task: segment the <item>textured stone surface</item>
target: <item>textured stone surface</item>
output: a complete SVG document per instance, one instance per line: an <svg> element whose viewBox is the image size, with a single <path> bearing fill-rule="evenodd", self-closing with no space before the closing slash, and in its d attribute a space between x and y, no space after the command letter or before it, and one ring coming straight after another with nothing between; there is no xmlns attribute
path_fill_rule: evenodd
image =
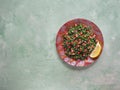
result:
<svg viewBox="0 0 120 90"><path fill-rule="evenodd" d="M0 0L0 90L120 90L120 64L119 60L120 52L120 45L119 47L120 41L120 14L119 10L120 6L120 0L62 0L64 1L58 0L4 0ZM56 51L55 42L56 34L61 26L67 21L74 18L79 18L77 17L89 19L99 26L103 34L105 43L103 52L99 59L95 64L88 68L81 68L77 69L69 66L65 64L61 61L57 55Z"/></svg>

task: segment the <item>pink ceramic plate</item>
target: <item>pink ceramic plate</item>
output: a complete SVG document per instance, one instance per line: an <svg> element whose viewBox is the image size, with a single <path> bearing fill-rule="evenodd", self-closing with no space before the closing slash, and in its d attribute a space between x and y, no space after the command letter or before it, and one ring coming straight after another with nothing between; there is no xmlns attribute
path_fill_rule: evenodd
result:
<svg viewBox="0 0 120 90"><path fill-rule="evenodd" d="M91 26L93 28L93 32L96 36L96 38L99 42L103 50L103 47L104 43L102 34L99 28L92 22L88 20L79 18L78 19L74 19L69 21L63 25L60 29L57 34L56 41L56 48L59 55L62 60L70 65L78 67L82 67L87 66L93 63L98 59L96 58L97 59L93 59L89 57L85 60L75 60L71 58L69 58L69 57L65 55L63 45L62 47L63 42L63 38L62 35L67 32L70 27L75 25L76 24L80 24L80 23L84 24L88 26Z"/></svg>

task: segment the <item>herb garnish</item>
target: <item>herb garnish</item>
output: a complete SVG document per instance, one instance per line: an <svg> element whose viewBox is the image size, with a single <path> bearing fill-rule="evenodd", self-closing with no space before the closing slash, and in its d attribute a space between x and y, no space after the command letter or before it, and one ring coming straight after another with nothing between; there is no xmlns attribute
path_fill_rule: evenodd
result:
<svg viewBox="0 0 120 90"><path fill-rule="evenodd" d="M95 47L97 42L95 37L97 36L92 32L92 30L90 26L87 26L83 24L75 24L75 26L71 27L68 31L68 32L63 35L63 45L65 52L65 53L67 56L76 60L79 59L84 60L88 57Z"/></svg>

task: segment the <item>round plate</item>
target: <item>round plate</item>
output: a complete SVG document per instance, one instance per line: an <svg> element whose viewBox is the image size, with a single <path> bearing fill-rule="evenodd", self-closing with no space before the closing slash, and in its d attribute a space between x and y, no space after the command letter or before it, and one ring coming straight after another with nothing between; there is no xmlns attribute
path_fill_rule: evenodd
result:
<svg viewBox="0 0 120 90"><path fill-rule="evenodd" d="M65 55L64 49L62 45L63 43L63 39L62 35L67 32L68 32L69 28L75 25L76 24L80 24L80 23L84 24L88 26L92 26L91 27L93 30L93 32L96 36L96 38L99 42L103 50L103 47L104 43L102 34L100 30L94 23L90 21L85 19L77 18L78 19L74 19L69 21L62 26L59 30L57 34L56 41L56 48L59 55L62 60L68 64L74 66L78 67L82 67L87 66L93 63L97 60L97 58L93 59L89 57L85 60L75 60L71 58L69 58L69 57ZM102 53L102 50L101 51Z"/></svg>

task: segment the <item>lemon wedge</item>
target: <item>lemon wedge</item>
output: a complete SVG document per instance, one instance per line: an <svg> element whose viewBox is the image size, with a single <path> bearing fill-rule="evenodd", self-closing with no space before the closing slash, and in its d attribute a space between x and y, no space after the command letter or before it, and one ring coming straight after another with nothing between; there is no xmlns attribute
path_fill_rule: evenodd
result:
<svg viewBox="0 0 120 90"><path fill-rule="evenodd" d="M91 58L97 58L99 56L102 49L100 44L101 43L97 42L96 46L90 55Z"/></svg>

